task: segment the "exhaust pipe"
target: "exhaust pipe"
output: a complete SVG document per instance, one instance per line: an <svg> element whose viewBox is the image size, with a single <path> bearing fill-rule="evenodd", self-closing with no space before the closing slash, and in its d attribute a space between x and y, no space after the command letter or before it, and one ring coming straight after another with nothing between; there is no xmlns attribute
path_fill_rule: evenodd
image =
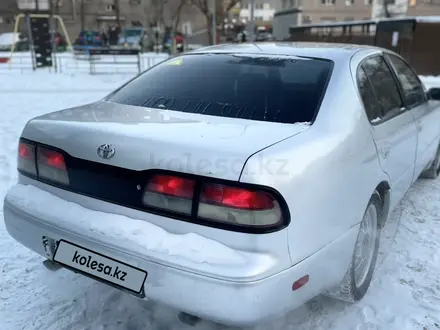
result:
<svg viewBox="0 0 440 330"><path fill-rule="evenodd" d="M181 323L191 326L194 326L202 320L199 317L188 314L184 312L180 312L177 317Z"/></svg>
<svg viewBox="0 0 440 330"><path fill-rule="evenodd" d="M46 259L47 260L43 261L43 266L44 264L45 268L51 271L56 271L62 268L62 266L61 265L54 262L52 260Z"/></svg>

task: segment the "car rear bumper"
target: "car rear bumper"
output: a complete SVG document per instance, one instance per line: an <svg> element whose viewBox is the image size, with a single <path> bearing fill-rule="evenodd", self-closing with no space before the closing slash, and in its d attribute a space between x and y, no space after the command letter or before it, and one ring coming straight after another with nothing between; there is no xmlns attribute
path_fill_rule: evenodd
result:
<svg viewBox="0 0 440 330"><path fill-rule="evenodd" d="M352 255L345 252L355 242L358 227L354 227L342 236L313 255L292 267L271 276L259 280L247 279L245 272L240 279L232 279L217 278L193 271L189 271L153 260L147 256L139 255L139 251L131 249L123 244L112 245L103 237L92 236L86 227L81 233L66 229L61 218L59 224L46 222L51 216L51 205L47 206L47 218L29 211L25 204L9 198L7 194L4 204L4 217L7 230L14 239L39 254L49 259L53 258L53 250L48 250L43 243L43 237L55 242L64 240L146 271L148 275L144 284L141 297L167 305L187 313L224 324L239 326L249 326L257 324L265 319L290 311L334 285L343 277L346 269L329 269L329 260L342 254ZM292 283L306 275L309 275L309 282L298 290L292 292Z"/></svg>

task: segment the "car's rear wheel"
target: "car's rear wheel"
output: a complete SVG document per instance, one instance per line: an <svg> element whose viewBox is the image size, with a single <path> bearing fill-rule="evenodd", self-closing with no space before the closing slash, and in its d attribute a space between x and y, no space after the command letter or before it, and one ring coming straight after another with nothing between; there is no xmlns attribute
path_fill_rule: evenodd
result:
<svg viewBox="0 0 440 330"><path fill-rule="evenodd" d="M377 260L380 237L380 218L382 205L380 196L376 191L372 196L369 202L361 222L350 266L339 288L326 294L339 300L350 302L356 302L363 298L367 291L370 285Z"/></svg>
<svg viewBox="0 0 440 330"><path fill-rule="evenodd" d="M424 170L421 176L425 178L429 178L433 179L437 178L440 174L440 144L437 149L435 157L433 161L428 169Z"/></svg>

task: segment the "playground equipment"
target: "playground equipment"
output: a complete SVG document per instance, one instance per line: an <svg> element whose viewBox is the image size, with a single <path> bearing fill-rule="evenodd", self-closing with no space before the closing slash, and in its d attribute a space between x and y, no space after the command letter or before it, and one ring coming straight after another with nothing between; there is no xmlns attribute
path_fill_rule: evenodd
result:
<svg viewBox="0 0 440 330"><path fill-rule="evenodd" d="M16 42L15 37L18 33L19 24L22 18L25 20L32 60L32 65L33 69L48 67L53 68L57 71L56 56L56 26L55 22L58 22L66 39L67 44L69 49L73 52L73 47L62 18L57 15L53 15L49 12L50 8L48 0L17 0L17 7L24 12L16 16L14 30L14 38L9 61L9 68L11 68L12 60Z"/></svg>

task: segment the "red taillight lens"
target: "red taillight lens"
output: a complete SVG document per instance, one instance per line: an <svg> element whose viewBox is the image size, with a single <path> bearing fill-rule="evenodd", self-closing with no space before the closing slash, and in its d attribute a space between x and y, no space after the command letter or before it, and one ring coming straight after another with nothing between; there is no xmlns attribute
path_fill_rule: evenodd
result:
<svg viewBox="0 0 440 330"><path fill-rule="evenodd" d="M193 199L195 181L193 180L182 178L176 176L164 175L155 175L150 180L147 185L147 191L168 195L177 197Z"/></svg>
<svg viewBox="0 0 440 330"><path fill-rule="evenodd" d="M223 223L229 225L266 228L278 225L283 222L283 212L276 195L265 189L261 190L242 186L204 182L201 179L182 177L177 175L157 174L149 178L146 185L143 200L144 205L174 213L184 214L190 216L196 213L195 208L197 208L197 220ZM203 182L196 185L197 179ZM193 204L198 200L198 205Z"/></svg>
<svg viewBox="0 0 440 330"><path fill-rule="evenodd" d="M41 147L39 147L38 150L38 165L44 165L57 169L62 170L66 170L66 165L64 160L64 156L58 152Z"/></svg>
<svg viewBox="0 0 440 330"><path fill-rule="evenodd" d="M220 205L235 208L251 210L260 210L273 209L275 200L272 196L265 192L258 192L245 189L212 184L210 185L205 185L202 190L201 195L201 202Z"/></svg>
<svg viewBox="0 0 440 330"><path fill-rule="evenodd" d="M35 147L32 145L27 144L23 142L20 142L19 145L19 156L22 158L27 159L31 159L35 157L34 150L35 152Z"/></svg>
<svg viewBox="0 0 440 330"><path fill-rule="evenodd" d="M194 194L195 180L183 178L177 176L165 175L155 175L148 181L143 198L143 203L148 206L181 213L191 214L192 206L192 201Z"/></svg>
<svg viewBox="0 0 440 330"><path fill-rule="evenodd" d="M35 160L35 145L26 143L20 140L19 145L18 156L17 167L19 170L33 175L37 175Z"/></svg>
<svg viewBox="0 0 440 330"><path fill-rule="evenodd" d="M37 149L37 160L38 172L39 178L63 184L68 185L69 183L69 179L65 161L64 156L60 153L56 151L39 146Z"/></svg>
<svg viewBox="0 0 440 330"><path fill-rule="evenodd" d="M199 218L207 219L216 221L238 225L259 227L272 226L282 222L282 210L276 198L271 194L265 191L253 190L217 184L206 184L202 186L198 214Z"/></svg>

